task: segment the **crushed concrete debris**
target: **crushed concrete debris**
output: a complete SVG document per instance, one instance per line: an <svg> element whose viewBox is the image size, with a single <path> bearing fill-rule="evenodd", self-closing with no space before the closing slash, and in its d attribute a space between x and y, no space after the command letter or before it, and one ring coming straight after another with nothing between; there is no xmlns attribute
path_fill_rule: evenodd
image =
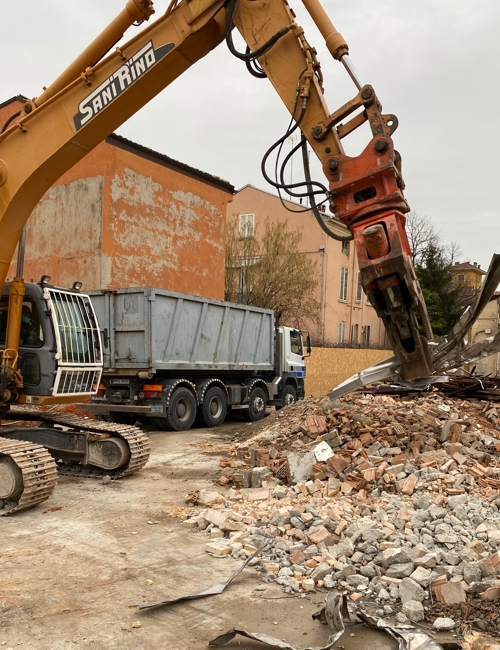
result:
<svg viewBox="0 0 500 650"><path fill-rule="evenodd" d="M488 402L444 398L435 392L412 399L378 395L351 395L333 402L324 398L302 401L250 426L233 444L221 463L227 491L192 491L187 498L190 506L182 524L207 536L207 551L218 557L247 558L267 540L271 547L249 563L259 572L264 583L274 582L282 586L285 593L304 596L313 591L342 590L352 602L363 603L375 617L399 616L399 621L434 623L439 617L452 619L457 632L470 626L483 632L499 633L496 611L500 594L500 413Z"/></svg>

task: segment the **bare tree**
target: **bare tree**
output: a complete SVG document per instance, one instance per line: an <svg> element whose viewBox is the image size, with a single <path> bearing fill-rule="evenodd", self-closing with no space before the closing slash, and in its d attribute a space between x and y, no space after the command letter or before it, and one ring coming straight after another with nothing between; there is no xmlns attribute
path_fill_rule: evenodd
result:
<svg viewBox="0 0 500 650"><path fill-rule="evenodd" d="M281 314L281 319L292 326L303 327L308 323L317 324L320 306L315 297L318 283L316 264L308 255L299 251L299 245L302 239L302 233L299 229L292 231L288 229L288 222L272 222L268 219L264 222L262 235L256 230L252 236L240 236L238 218L234 216L227 223L225 300L274 310L275 314Z"/></svg>
<svg viewBox="0 0 500 650"><path fill-rule="evenodd" d="M451 242L445 245L445 254L447 258L449 265L452 266L464 255L463 250L460 245L456 242Z"/></svg>
<svg viewBox="0 0 500 650"><path fill-rule="evenodd" d="M408 238L411 251L412 251L415 264L420 264L425 251L430 245L439 246L441 242L441 237L428 215L421 215L412 210L406 216L406 231Z"/></svg>

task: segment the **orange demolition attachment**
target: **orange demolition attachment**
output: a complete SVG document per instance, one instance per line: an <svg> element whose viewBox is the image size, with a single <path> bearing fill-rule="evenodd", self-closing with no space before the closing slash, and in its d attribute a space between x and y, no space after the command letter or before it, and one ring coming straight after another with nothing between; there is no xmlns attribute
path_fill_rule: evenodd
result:
<svg viewBox="0 0 500 650"><path fill-rule="evenodd" d="M390 135L382 133L375 136L360 155L352 158L344 155L332 155L324 164L324 170L330 182L331 198L331 209L350 230L354 237L363 287L371 303L384 323L393 350L399 355L405 378L410 379L432 375L433 369L427 341L432 338L432 331L424 301L416 276L405 228L405 213L410 210L403 195L403 183L399 154L395 151Z"/></svg>

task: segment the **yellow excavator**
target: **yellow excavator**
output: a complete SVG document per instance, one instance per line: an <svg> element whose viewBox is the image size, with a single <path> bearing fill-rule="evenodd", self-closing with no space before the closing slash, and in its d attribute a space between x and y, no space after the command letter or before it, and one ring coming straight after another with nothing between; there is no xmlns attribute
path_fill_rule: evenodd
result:
<svg viewBox="0 0 500 650"><path fill-rule="evenodd" d="M5 286L0 312L0 418L9 423L0 432L0 513L15 512L47 499L55 485L57 470L71 474L123 476L142 467L150 454L147 438L137 427L94 421L42 409L45 405L84 401L98 388L102 365L100 331L89 299L75 286L70 290L53 287L46 275L37 284L23 282L21 249L15 280L5 283L17 245L22 249L22 232L28 217L44 193L67 170L192 65L225 40L230 53L243 61L250 73L271 83L291 114L291 123L285 135L268 151L263 161L263 173L276 189L294 197L307 195L320 227L337 239L331 224L339 219L351 233L344 238L355 240L363 287L383 323L407 380L432 374L428 342L433 336L417 280L405 231L405 214L409 208L404 198L400 159L391 137L397 125L397 117L384 113L373 88L361 83L350 61L347 43L336 29L318 0L301 0L324 38L330 55L342 64L356 86L354 98L331 113L325 103L320 63L286 0L172 0L166 12L128 41L117 46L128 27L148 22L154 11L152 0L128 0L125 9L41 95L27 102L0 129L0 286ZM287 186L283 169L272 179L266 171L266 162L292 132L301 129L302 139L295 149L303 156L305 182ZM360 156L346 157L341 140L367 122L372 136ZM327 183L311 179L306 146L312 147L322 164ZM235 26L247 44L245 53L238 51L231 36ZM36 429L11 423L22 419L42 422ZM326 203L333 215L329 216L320 208Z"/></svg>

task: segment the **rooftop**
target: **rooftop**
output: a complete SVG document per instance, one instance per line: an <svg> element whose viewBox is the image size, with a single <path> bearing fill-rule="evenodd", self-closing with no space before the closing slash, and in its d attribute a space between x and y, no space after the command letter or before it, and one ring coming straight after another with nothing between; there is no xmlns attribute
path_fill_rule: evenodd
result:
<svg viewBox="0 0 500 650"><path fill-rule="evenodd" d="M482 275L486 275L486 273L476 262L472 263L468 262L458 263L460 262L455 262L451 267L451 272L466 271L474 271L478 272Z"/></svg>

